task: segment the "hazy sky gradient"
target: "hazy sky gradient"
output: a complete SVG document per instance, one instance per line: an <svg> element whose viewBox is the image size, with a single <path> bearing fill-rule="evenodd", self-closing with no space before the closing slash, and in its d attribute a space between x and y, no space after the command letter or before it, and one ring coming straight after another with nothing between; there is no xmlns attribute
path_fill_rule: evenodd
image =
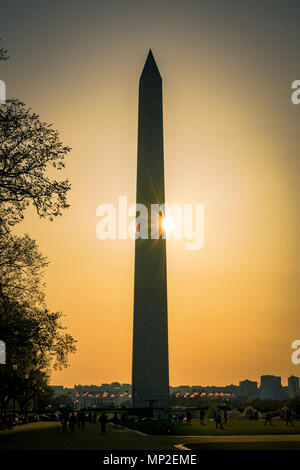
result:
<svg viewBox="0 0 300 470"><path fill-rule="evenodd" d="M131 380L134 241L101 241L96 238L96 207L102 203L117 203L119 195L128 195L130 204L135 201L137 144L138 81L150 46L163 77L166 203L205 203L205 246L200 252L189 252L184 249L184 241L170 240L167 245L170 365L170 384L221 385L256 378L265 373L281 375L285 384L288 374L300 375L300 367L291 363L291 342L300 337L300 260L298 247L300 234L299 140L300 108L291 104L291 82L300 78L300 5L298 1L140 1L27 1L1 3L0 36L12 59L0 67L0 79L6 80L8 96L21 99L44 119L59 129L63 141L73 149L64 174L71 180L70 209L54 223L39 220L32 210L16 229L20 233L28 231L51 261L46 277L48 305L55 310L63 310L69 331L78 339L78 350L67 370L53 374L52 384L96 383Z"/></svg>

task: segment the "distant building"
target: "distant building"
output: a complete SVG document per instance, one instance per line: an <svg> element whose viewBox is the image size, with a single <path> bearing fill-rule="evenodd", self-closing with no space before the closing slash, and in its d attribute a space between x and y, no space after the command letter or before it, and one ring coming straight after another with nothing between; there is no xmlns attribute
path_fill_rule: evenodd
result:
<svg viewBox="0 0 300 470"><path fill-rule="evenodd" d="M268 399L279 400L283 398L283 394L281 382L281 377L270 375L265 375L261 377L260 398L263 400Z"/></svg>
<svg viewBox="0 0 300 470"><path fill-rule="evenodd" d="M239 397L255 398L259 396L258 386L257 381L244 380L239 382Z"/></svg>
<svg viewBox="0 0 300 470"><path fill-rule="evenodd" d="M288 400L289 399L288 386L282 386L283 399L286 400Z"/></svg>
<svg viewBox="0 0 300 470"><path fill-rule="evenodd" d="M121 389L121 384L118 382L112 382L110 386L113 388L119 389L120 387Z"/></svg>
<svg viewBox="0 0 300 470"><path fill-rule="evenodd" d="M57 396L65 394L64 387L62 386L50 386L51 388L54 392L54 397L58 397Z"/></svg>
<svg viewBox="0 0 300 470"><path fill-rule="evenodd" d="M188 392L191 388L190 386L186 385L180 385L176 388L179 388L177 389L183 392Z"/></svg>
<svg viewBox="0 0 300 470"><path fill-rule="evenodd" d="M290 399L295 398L298 394L299 396L299 378L294 376L290 376L288 379L288 395Z"/></svg>

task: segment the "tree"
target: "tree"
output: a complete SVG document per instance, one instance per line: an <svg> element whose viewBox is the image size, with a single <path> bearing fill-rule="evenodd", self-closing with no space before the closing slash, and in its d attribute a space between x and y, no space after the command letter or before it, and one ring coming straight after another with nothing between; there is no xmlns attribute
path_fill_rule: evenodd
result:
<svg viewBox="0 0 300 470"><path fill-rule="evenodd" d="M291 399L287 402L286 406L295 412L297 417L299 417L300 415L300 397L298 394L297 396L292 399Z"/></svg>
<svg viewBox="0 0 300 470"><path fill-rule="evenodd" d="M39 251L35 241L30 238L27 234L19 237L15 236L8 232L6 237L0 235L0 293L8 298L12 300L17 299L19 303L26 303L30 305L34 305L43 303L44 297L42 278L44 270L48 263L47 260Z"/></svg>
<svg viewBox="0 0 300 470"><path fill-rule="evenodd" d="M258 410L262 412L269 411L269 410L274 411L280 409L282 406L284 401L268 399L262 400L258 398L257 399L253 399L247 402L245 406L251 406Z"/></svg>
<svg viewBox="0 0 300 470"><path fill-rule="evenodd" d="M62 394L52 398L50 402L50 403L55 409L59 409L61 406L62 405L69 405L69 406L73 404L72 398L70 397L66 394Z"/></svg>
<svg viewBox="0 0 300 470"><path fill-rule="evenodd" d="M46 173L50 166L59 171L65 167L64 160L70 149L60 141L58 132L50 125L40 120L39 116L26 108L24 103L16 99L8 99L5 104L0 106L0 229L7 232L10 227L23 219L26 207L32 203L40 217L46 217L51 220L62 213L62 209L69 207L66 200L66 195L70 187L69 180L59 181L50 178Z"/></svg>
<svg viewBox="0 0 300 470"><path fill-rule="evenodd" d="M64 161L70 149L60 141L58 132L50 125L44 122L18 99L10 99L0 106L0 337L6 344L7 363L0 368L0 413L5 412L10 400L19 402L21 409L25 408L28 401L36 398L49 396L49 372L51 363L55 368L67 367L69 354L75 352L75 340L61 325L61 312L51 312L45 307L42 276L48 261L39 251L35 241L26 234L18 238L12 232L12 227L23 219L26 208L31 204L39 216L52 220L68 207L66 196L70 188L69 180L58 181L50 176L53 172L53 168L58 171L63 169L65 165ZM7 51L3 47L0 51L0 62L8 59Z"/></svg>
<svg viewBox="0 0 300 470"><path fill-rule="evenodd" d="M74 338L66 332L61 322L62 313L58 312L51 312L46 309L30 309L3 296L0 299L0 336L6 343L7 362L0 370L1 375L0 386L0 405L2 413L6 411L9 400L13 399L20 403L21 409L33 397L45 391L48 386L49 370L51 362L55 368L61 369L68 366L68 356L76 350Z"/></svg>
<svg viewBox="0 0 300 470"><path fill-rule="evenodd" d="M8 60L9 56L7 54L8 51L3 48L0 48L0 61L4 61ZM0 40L1 42L1 38Z"/></svg>
<svg viewBox="0 0 300 470"><path fill-rule="evenodd" d="M58 132L52 129L52 126L40 121L39 116L27 109L23 103L16 100L7 100L6 104L0 106L0 292L12 299L18 298L21 303L25 301L35 304L44 300L43 287L41 280L44 269L47 264L47 260L39 251L35 241L27 235L20 237L12 235L10 227L21 220L25 209L31 202L41 217L47 217L52 220L54 216L61 215L61 211L68 206L66 199L66 193L70 188L70 184L67 180L59 182L46 175L49 165L59 170L64 168L64 158L71 149L63 144L59 139ZM0 60L8 60L7 50L0 48Z"/></svg>
<svg viewBox="0 0 300 470"><path fill-rule="evenodd" d="M218 409L216 405L215 404L211 404L208 409L207 413L207 417L211 419L214 419L215 417L215 413L216 413Z"/></svg>

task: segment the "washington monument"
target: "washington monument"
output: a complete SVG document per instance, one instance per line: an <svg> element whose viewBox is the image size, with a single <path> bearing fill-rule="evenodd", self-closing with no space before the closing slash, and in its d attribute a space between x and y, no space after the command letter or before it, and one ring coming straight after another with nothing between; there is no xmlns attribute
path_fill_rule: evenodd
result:
<svg viewBox="0 0 300 470"><path fill-rule="evenodd" d="M162 80L151 50L150 49L141 75L139 85L138 142L137 173L137 202L145 205L148 210L148 239L137 238L135 242L135 267L134 300L132 387L132 407L141 408L147 407L164 408L169 406L169 375L168 342L167 293L166 262L166 239L162 237L162 217L158 218L158 239L151 239L151 204L165 204L164 176L163 125L162 96Z"/></svg>

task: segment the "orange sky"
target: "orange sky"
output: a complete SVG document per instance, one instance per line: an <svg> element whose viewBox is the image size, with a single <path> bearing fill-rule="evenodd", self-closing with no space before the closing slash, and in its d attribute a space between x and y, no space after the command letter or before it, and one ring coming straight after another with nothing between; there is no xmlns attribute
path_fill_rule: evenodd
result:
<svg viewBox="0 0 300 470"><path fill-rule="evenodd" d="M81 2L65 2L63 7L56 2L41 6L29 0L26 11L19 1L19 9L7 6L1 21L1 34L12 58L9 63L1 65L0 78L6 80L8 95L20 98L60 131L63 141L73 149L64 173L71 181L70 208L53 223L41 220L30 210L17 232L29 232L51 262L46 274L48 306L63 311L65 325L78 341L78 349L68 369L53 374L52 383L71 386L75 383L131 382L134 241L130 240L100 240L96 238L96 207L102 203L117 204L119 195L127 195L130 203L134 203L136 183L138 81L148 50L151 46L163 79L166 203L205 203L205 245L201 251L185 251L184 241L170 240L167 245L170 370L170 384L225 385L247 378L256 380L264 373L282 375L284 384L288 375L300 375L300 368L291 363L291 342L299 337L299 222L300 192L298 186L300 109L290 103L290 83L300 77L296 45L300 35L291 11L290 16L277 9L273 12L236 9L224 12L209 5L201 12L196 2L187 2L190 8L183 9L178 1L169 13L154 2L151 9L143 1L127 10L118 3L118 8L91 1L83 8ZM22 30L13 31L22 22Z"/></svg>

